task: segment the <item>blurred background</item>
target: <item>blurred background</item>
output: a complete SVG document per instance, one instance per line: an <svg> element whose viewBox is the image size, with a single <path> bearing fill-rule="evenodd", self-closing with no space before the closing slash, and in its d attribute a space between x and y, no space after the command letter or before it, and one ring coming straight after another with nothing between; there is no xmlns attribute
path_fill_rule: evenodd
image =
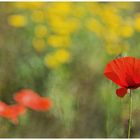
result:
<svg viewBox="0 0 140 140"><path fill-rule="evenodd" d="M102 3L89 2L68 2L64 3L50 2L14 2L10 3L1 2L0 5L0 99L9 104L14 104L13 94L21 89L29 88L39 93L41 96L50 97L53 102L53 108L47 112L37 112L30 110L23 116L21 116L19 125L14 125L8 120L0 117L0 138L64 138L74 138L123 138L127 137L128 117L128 96L121 98L117 97L115 93L117 85L106 79L103 74L106 64L113 59L122 56L131 56L140 57L140 3L118 3L110 3L106 2ZM140 137L140 90L133 91L133 116L132 137Z"/></svg>

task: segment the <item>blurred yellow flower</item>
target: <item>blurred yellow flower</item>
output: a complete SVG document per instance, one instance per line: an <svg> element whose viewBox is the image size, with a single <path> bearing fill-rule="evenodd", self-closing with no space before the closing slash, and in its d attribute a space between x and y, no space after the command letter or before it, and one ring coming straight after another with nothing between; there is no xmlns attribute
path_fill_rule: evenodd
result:
<svg viewBox="0 0 140 140"><path fill-rule="evenodd" d="M45 37L46 36L48 31L47 32L47 27L44 25L37 25L35 28L35 33L36 37L41 38Z"/></svg>
<svg viewBox="0 0 140 140"><path fill-rule="evenodd" d="M136 17L134 21L134 26L137 31L140 32L140 14L136 15Z"/></svg>
<svg viewBox="0 0 140 140"><path fill-rule="evenodd" d="M61 49L57 51L56 50L55 56L59 63L60 62L61 63L65 63L69 62L70 58L70 54L67 50Z"/></svg>
<svg viewBox="0 0 140 140"><path fill-rule="evenodd" d="M57 47L55 48L60 47L69 47L71 42L70 37L68 36L55 35L51 35L50 37L49 35L48 41L48 45L52 46L53 47Z"/></svg>
<svg viewBox="0 0 140 140"><path fill-rule="evenodd" d="M16 15L12 15L8 17L8 21L9 25L13 26L14 27L18 27L16 28L20 27L24 27L27 23L27 20L25 16L18 14Z"/></svg>
<svg viewBox="0 0 140 140"><path fill-rule="evenodd" d="M134 30L132 26L130 25L126 25L122 27L121 32L121 36L125 38L128 38L132 36L134 32Z"/></svg>
<svg viewBox="0 0 140 140"><path fill-rule="evenodd" d="M89 19L86 24L86 26L90 31L94 32L98 35L100 36L102 33L102 26L100 22L98 20L94 19Z"/></svg>
<svg viewBox="0 0 140 140"><path fill-rule="evenodd" d="M56 3L50 4L48 8L48 14L50 14L54 15L54 14L58 16L58 15L61 16L66 16L71 12L72 8L72 3L68 2L58 3L57 1Z"/></svg>
<svg viewBox="0 0 140 140"><path fill-rule="evenodd" d="M57 68L62 64L68 63L70 59L70 54L67 50L61 49L59 50L56 51L56 52L46 55L44 59L44 62L47 67L52 69L56 69Z"/></svg>
<svg viewBox="0 0 140 140"><path fill-rule="evenodd" d="M46 46L45 41L44 39L35 38L34 40L33 38L32 44L34 48L37 52L42 52L44 50L45 46Z"/></svg>
<svg viewBox="0 0 140 140"><path fill-rule="evenodd" d="M55 58L53 54L49 54L45 56L44 61L45 64L48 68L55 69L60 66L60 64L56 58Z"/></svg>
<svg viewBox="0 0 140 140"><path fill-rule="evenodd" d="M102 15L102 19L104 22L105 23L109 26L116 28L121 22L121 18L119 14L117 13L117 9L113 7L109 7L109 6L105 8L104 11L104 13L103 11L101 17Z"/></svg>
<svg viewBox="0 0 140 140"><path fill-rule="evenodd" d="M60 16L49 14L51 15L47 15L47 17L46 17L49 22L49 25L53 28L59 28L63 27L64 24L65 26L66 20L67 19L64 19Z"/></svg>

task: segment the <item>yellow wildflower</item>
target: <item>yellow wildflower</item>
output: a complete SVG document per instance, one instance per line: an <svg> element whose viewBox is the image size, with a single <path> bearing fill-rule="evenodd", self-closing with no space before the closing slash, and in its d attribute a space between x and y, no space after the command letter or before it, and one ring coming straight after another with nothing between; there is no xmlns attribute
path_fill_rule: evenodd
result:
<svg viewBox="0 0 140 140"><path fill-rule="evenodd" d="M49 6L51 7L48 7L48 14L54 15L54 14L58 16L66 16L71 12L72 8L72 4L70 3L65 2L61 3L51 3Z"/></svg>
<svg viewBox="0 0 140 140"><path fill-rule="evenodd" d="M126 25L122 27L121 32L121 36L127 38L131 37L133 35L134 31L133 27L130 25Z"/></svg>
<svg viewBox="0 0 140 140"><path fill-rule="evenodd" d="M13 26L14 27L18 27L16 28L20 27L24 27L27 23L27 20L25 16L18 14L16 15L12 15L8 17L8 21L9 25Z"/></svg>
<svg viewBox="0 0 140 140"><path fill-rule="evenodd" d="M90 31L94 32L98 35L100 36L102 33L102 26L99 22L98 20L94 19L89 19L86 24L86 26Z"/></svg>
<svg viewBox="0 0 140 140"><path fill-rule="evenodd" d="M70 54L67 50L61 49L57 51L56 50L55 56L59 63L60 62L61 63L65 63L69 62L70 58Z"/></svg>
<svg viewBox="0 0 140 140"><path fill-rule="evenodd" d="M107 7L109 8L105 8L103 13L102 14L102 18L103 22L108 26L108 28L112 27L110 28L119 28L117 27L121 24L122 20L121 16L119 16L119 15L116 10L116 9L112 7Z"/></svg>
<svg viewBox="0 0 140 140"><path fill-rule="evenodd" d="M54 53L49 54L45 56L44 61L45 65L49 68L54 69L58 68L61 64L68 63L70 59L70 54L67 50L61 49L59 50Z"/></svg>
<svg viewBox="0 0 140 140"><path fill-rule="evenodd" d="M60 64L56 58L55 58L53 54L49 54L45 56L44 61L45 65L49 68L54 69L58 68L60 65Z"/></svg>
<svg viewBox="0 0 140 140"><path fill-rule="evenodd" d="M135 19L134 22L134 26L137 31L140 32L140 14L137 14Z"/></svg>
<svg viewBox="0 0 140 140"><path fill-rule="evenodd" d="M48 40L48 45L52 46L53 47L69 47L70 43L70 39L69 36L63 36L59 35L61 36L57 35L53 35L49 37Z"/></svg>
<svg viewBox="0 0 140 140"><path fill-rule="evenodd" d="M40 38L45 37L47 33L47 29L45 25L37 25L35 28L35 33L36 37Z"/></svg>
<svg viewBox="0 0 140 140"><path fill-rule="evenodd" d="M44 50L45 46L46 46L45 41L44 39L40 39L37 38L33 39L33 40L32 44L36 51L38 52L42 52Z"/></svg>

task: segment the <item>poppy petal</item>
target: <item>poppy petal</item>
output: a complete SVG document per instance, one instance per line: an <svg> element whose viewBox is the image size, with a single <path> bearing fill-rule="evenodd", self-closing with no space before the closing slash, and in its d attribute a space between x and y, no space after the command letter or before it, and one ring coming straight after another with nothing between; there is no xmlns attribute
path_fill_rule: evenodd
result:
<svg viewBox="0 0 140 140"><path fill-rule="evenodd" d="M127 90L129 89L123 88L118 88L116 91L117 96L122 97L126 96L124 95L127 94Z"/></svg>
<svg viewBox="0 0 140 140"><path fill-rule="evenodd" d="M0 102L0 115L2 115L4 111L8 109L8 105L1 101Z"/></svg>
<svg viewBox="0 0 140 140"><path fill-rule="evenodd" d="M108 64L107 65L105 69L104 74L107 78L111 80L118 85L122 87L123 87L127 86L125 80L124 73L123 73L118 69L120 69L117 64L116 61L112 60L114 61L112 61Z"/></svg>
<svg viewBox="0 0 140 140"><path fill-rule="evenodd" d="M52 105L52 103L50 99L46 98L43 98L43 97L39 99L36 105L36 107L34 104L34 109L38 111L45 111L49 109L50 109L50 108Z"/></svg>
<svg viewBox="0 0 140 140"><path fill-rule="evenodd" d="M24 113L25 113L26 110L25 107L22 106L17 104L15 105L10 105L12 106L5 104L7 103L5 103L1 101L0 102L0 116L6 118L10 120L15 124L18 124L18 117Z"/></svg>
<svg viewBox="0 0 140 140"><path fill-rule="evenodd" d="M14 98L16 102L17 101L20 105L21 104L25 106L29 106L27 107L32 106L35 104L36 104L37 100L41 97L39 95L31 90L27 89L23 90L22 90L15 94Z"/></svg>
<svg viewBox="0 0 140 140"><path fill-rule="evenodd" d="M10 118L14 124L18 124L18 118L19 116L24 114L26 112L26 108L24 106L20 105L14 105L10 106L10 112L11 110Z"/></svg>
<svg viewBox="0 0 140 140"><path fill-rule="evenodd" d="M29 89L25 89L23 90L22 90L15 94L14 98L15 100L16 101L20 104L24 106L29 107L31 109L38 111L44 111L48 110L51 106L51 100L47 98L39 96L37 93Z"/></svg>
<svg viewBox="0 0 140 140"><path fill-rule="evenodd" d="M139 59L132 57L123 57L121 58L120 58L113 60L107 64L106 68L105 69L104 73L107 78L111 80L118 85L125 88L130 88L134 89L140 87L140 59Z"/></svg>

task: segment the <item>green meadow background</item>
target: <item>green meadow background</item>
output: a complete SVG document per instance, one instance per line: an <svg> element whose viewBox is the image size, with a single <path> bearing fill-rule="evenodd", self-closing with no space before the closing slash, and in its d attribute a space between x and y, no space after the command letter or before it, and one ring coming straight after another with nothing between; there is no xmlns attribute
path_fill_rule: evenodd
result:
<svg viewBox="0 0 140 140"><path fill-rule="evenodd" d="M127 94L124 98L117 97L115 91L118 86L106 79L103 74L105 66L111 60L123 56L132 56L140 58L140 2L131 3L117 2L112 3L106 2L80 2L67 2L63 3L51 2L33 2L28 3L22 2L1 2L0 5L0 99L8 104L14 104L13 95L21 89L31 88L42 96L51 98L53 102L53 106L48 112L37 112L30 110L24 115L20 117L19 124L15 125L8 120L0 117L0 138L64 138L123 138L127 137L128 117L128 103L129 99ZM132 137L136 138L140 137L140 89L133 91L133 116Z"/></svg>

